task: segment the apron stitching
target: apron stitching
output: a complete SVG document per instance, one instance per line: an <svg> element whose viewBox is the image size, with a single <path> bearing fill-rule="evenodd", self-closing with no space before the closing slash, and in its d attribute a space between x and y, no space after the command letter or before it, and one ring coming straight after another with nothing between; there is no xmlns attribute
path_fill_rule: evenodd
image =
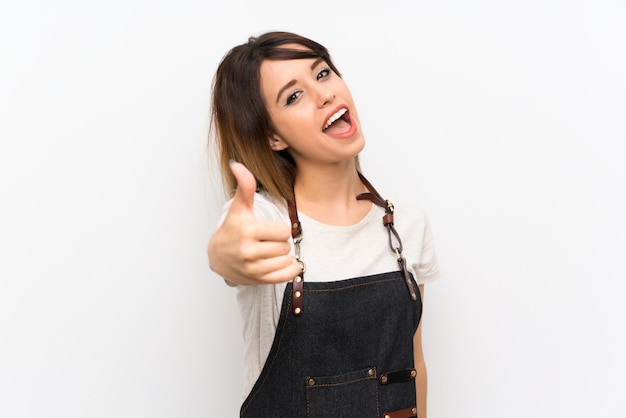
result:
<svg viewBox="0 0 626 418"><path fill-rule="evenodd" d="M306 391L307 397L306 395L307 412L307 417L311 416L310 415L310 397L308 395L308 386Z"/></svg>
<svg viewBox="0 0 626 418"><path fill-rule="evenodd" d="M397 277L396 278L384 279L366 283L349 285L333 289L306 289L307 292L318 293L331 292L348 289L358 287L388 282L393 281L403 280Z"/></svg>
<svg viewBox="0 0 626 418"><path fill-rule="evenodd" d="M375 385L376 389L376 406L377 414L378 418L380 416L379 401L379 385L377 384Z"/></svg>
<svg viewBox="0 0 626 418"><path fill-rule="evenodd" d="M322 387L331 387L338 386L355 383L367 380L376 379L375 375L374 377L368 377L342 382L335 383L321 384L316 384L313 386L306 386L307 391L315 388Z"/></svg>

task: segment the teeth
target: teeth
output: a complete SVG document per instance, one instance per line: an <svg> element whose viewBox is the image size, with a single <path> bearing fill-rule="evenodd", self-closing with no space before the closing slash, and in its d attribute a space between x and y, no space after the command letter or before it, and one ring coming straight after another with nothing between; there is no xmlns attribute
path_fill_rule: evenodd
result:
<svg viewBox="0 0 626 418"><path fill-rule="evenodd" d="M324 127L323 126L323 130L325 130L333 123L337 120L347 112L347 108L342 108L331 116L327 121Z"/></svg>

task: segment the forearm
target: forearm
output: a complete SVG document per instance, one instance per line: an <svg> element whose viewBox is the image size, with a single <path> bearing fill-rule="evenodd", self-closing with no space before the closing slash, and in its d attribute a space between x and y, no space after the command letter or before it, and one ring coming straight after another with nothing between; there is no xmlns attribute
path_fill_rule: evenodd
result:
<svg viewBox="0 0 626 418"><path fill-rule="evenodd" d="M423 361L419 364L415 364L416 372L417 372L415 380L416 388L416 395L418 414L418 418L427 418L427 371L425 363Z"/></svg>
<svg viewBox="0 0 626 418"><path fill-rule="evenodd" d="M414 367L416 371L415 385L416 389L416 398L418 414L418 418L427 418L427 371L422 348L422 325L423 321L421 321L415 333L413 341L414 355ZM420 285L419 287L423 304L424 298L424 285Z"/></svg>

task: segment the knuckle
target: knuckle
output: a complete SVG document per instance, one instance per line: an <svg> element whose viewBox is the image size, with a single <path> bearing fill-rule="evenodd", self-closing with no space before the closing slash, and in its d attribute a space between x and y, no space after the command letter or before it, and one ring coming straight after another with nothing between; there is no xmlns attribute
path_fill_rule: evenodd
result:
<svg viewBox="0 0 626 418"><path fill-rule="evenodd" d="M240 257L244 263L249 262L255 261L257 257L256 250L256 246L251 243L246 242L241 245L239 249L239 253Z"/></svg>
<svg viewBox="0 0 626 418"><path fill-rule="evenodd" d="M288 242L280 243L280 244L281 245L277 246L277 252L279 256L288 256L291 250L291 246Z"/></svg>

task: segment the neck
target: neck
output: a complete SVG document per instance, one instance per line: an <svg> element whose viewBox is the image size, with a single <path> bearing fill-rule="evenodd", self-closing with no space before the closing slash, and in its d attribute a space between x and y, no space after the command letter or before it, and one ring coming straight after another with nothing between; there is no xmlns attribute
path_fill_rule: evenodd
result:
<svg viewBox="0 0 626 418"><path fill-rule="evenodd" d="M371 207L371 203L366 201L357 201L355 196L368 190L362 183L358 175L355 163L351 162L348 164L307 169L299 168L294 188L298 210L310 217L324 223L335 225L351 225L357 223L367 214Z"/></svg>

